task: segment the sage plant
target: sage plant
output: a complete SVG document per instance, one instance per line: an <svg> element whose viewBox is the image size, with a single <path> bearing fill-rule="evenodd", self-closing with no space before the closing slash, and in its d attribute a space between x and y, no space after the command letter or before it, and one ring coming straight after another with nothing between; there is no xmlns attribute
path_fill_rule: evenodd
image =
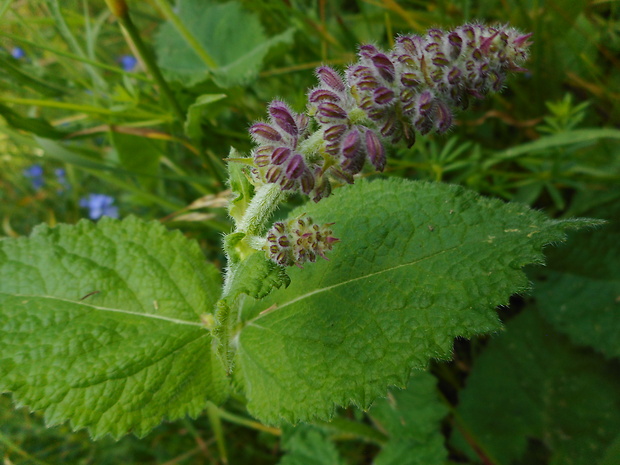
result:
<svg viewBox="0 0 620 465"><path fill-rule="evenodd" d="M308 91L307 112L298 113L280 99L268 104L267 118L252 125L249 132L256 145L249 158L232 151L229 167L232 195L229 210L235 228L222 241L228 262L223 274L205 258L196 243L156 222L105 217L98 221L37 228L29 238L0 240L0 392L13 392L15 403L43 411L49 424L70 420L74 428L87 427L95 438L108 434L118 438L130 431L143 436L163 420L197 415L234 394L258 420L272 424L332 418L338 406L355 405L366 409L391 386L405 387L414 369L425 369L431 359L450 359L453 339L497 331L502 327L494 308L529 286L521 267L543 261L542 246L564 240L565 230L597 223L591 220L551 220L523 205L485 199L461 187L399 179L355 180L361 173L384 170L393 144L413 145L417 134L444 133L452 126L456 111L503 87L508 72L521 71L531 36L509 27L468 24L449 31L432 29L424 36L400 35L390 51L366 44L359 48L358 60L341 73L325 65L316 70L318 85ZM283 219L272 221L274 210L293 192L310 199ZM136 28L125 18L124 23L132 35ZM120 7L114 12L120 17L127 12Z"/></svg>
<svg viewBox="0 0 620 465"><path fill-rule="evenodd" d="M358 61L347 68L343 76L331 67L321 66L315 70L319 85L308 91L308 114L297 114L284 102L275 99L268 106L268 120L257 122L251 126L250 133L256 145L252 153L253 164L251 172L254 185L262 192L268 191L301 192L317 202L330 195L334 181L353 183L354 177L367 166L381 172L386 164L387 147L404 141L410 148L415 142L416 134L443 133L451 129L456 109L466 109L471 98L482 99L489 93L500 91L509 71L525 71L520 65L526 60L530 34L523 34L511 27L492 27L479 24L467 24L450 31L431 29L425 36L405 35L397 37L395 45L390 51L383 51L373 45L362 45L358 52ZM293 229L277 222L269 232L262 247L270 258L280 265L301 265L307 260L314 261L317 256L323 257L336 241L327 226L313 225L316 231ZM246 244L260 246L261 242L250 236ZM279 201L285 197L272 194L271 201ZM272 210L275 205L262 205L260 210ZM257 214L250 205L248 215ZM260 194L255 202L265 202ZM312 223L312 218L297 221ZM245 217L242 224L253 220Z"/></svg>

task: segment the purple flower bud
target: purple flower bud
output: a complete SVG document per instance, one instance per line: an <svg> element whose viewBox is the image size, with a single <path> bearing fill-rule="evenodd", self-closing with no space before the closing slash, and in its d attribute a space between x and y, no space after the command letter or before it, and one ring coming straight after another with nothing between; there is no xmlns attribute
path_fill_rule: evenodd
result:
<svg viewBox="0 0 620 465"><path fill-rule="evenodd" d="M382 136L387 138L395 134L398 126L397 125L396 115L392 113L386 118L385 122L380 131Z"/></svg>
<svg viewBox="0 0 620 465"><path fill-rule="evenodd" d="M344 133L347 129L347 125L334 125L327 128L324 132L324 139L331 142L339 139Z"/></svg>
<svg viewBox="0 0 620 465"><path fill-rule="evenodd" d="M500 31L498 29L494 34L488 37L482 39L480 46L480 49L485 56L489 53L491 45L494 39L499 35Z"/></svg>
<svg viewBox="0 0 620 465"><path fill-rule="evenodd" d="M316 72L320 80L328 87L333 90L337 92L344 92L346 88L344 83L341 77L336 71L331 68L326 66L321 67L317 68Z"/></svg>
<svg viewBox="0 0 620 465"><path fill-rule="evenodd" d="M271 162L276 165L280 165L284 163L289 157L291 153L290 149L286 147L279 147L275 149L271 155Z"/></svg>
<svg viewBox="0 0 620 465"><path fill-rule="evenodd" d="M418 87L421 83L422 82L415 73L411 72L406 72L401 74L401 82L404 86L408 87L412 87L414 88Z"/></svg>
<svg viewBox="0 0 620 465"><path fill-rule="evenodd" d="M355 128L350 131L344 139L342 146L342 152L345 158L353 158L359 153L360 147L360 138L359 131Z"/></svg>
<svg viewBox="0 0 620 465"><path fill-rule="evenodd" d="M254 161L257 167L265 167L271 163L271 158L274 147L272 146L262 146L255 150L254 155Z"/></svg>
<svg viewBox="0 0 620 465"><path fill-rule="evenodd" d="M315 178L309 170L306 170L302 175L300 181L301 189L305 194L309 195L314 188L315 184Z"/></svg>
<svg viewBox="0 0 620 465"><path fill-rule="evenodd" d="M282 168L279 166L271 166L267 171L267 172L265 176L266 181L270 183L276 183L279 179L282 173Z"/></svg>
<svg viewBox="0 0 620 465"><path fill-rule="evenodd" d="M380 105L386 105L393 101L394 97L394 92L386 87L379 87L373 92L373 96L374 102Z"/></svg>
<svg viewBox="0 0 620 465"><path fill-rule="evenodd" d="M319 105L318 109L318 113L322 116L326 118L346 119L347 115L346 111L336 104L332 102L324 102Z"/></svg>
<svg viewBox="0 0 620 465"><path fill-rule="evenodd" d="M374 55L380 52L379 51L375 46L374 46L370 44L366 44L359 47L359 54L361 57L370 58Z"/></svg>
<svg viewBox="0 0 620 465"><path fill-rule="evenodd" d="M432 108L433 100L433 96L431 92L426 91L419 95L417 104L418 108L418 113L423 115L427 113Z"/></svg>
<svg viewBox="0 0 620 465"><path fill-rule="evenodd" d="M317 89L312 91L309 95L308 100L313 103L318 103L326 101L338 102L342 99L338 95L333 92L329 90L323 89Z"/></svg>
<svg viewBox="0 0 620 465"><path fill-rule="evenodd" d="M531 45L531 43L527 43L528 39L532 37L533 33L529 33L524 35L520 36L513 40L513 44L517 47L526 47L530 45Z"/></svg>
<svg viewBox="0 0 620 465"><path fill-rule="evenodd" d="M268 110L275 123L284 131L294 137L298 135L299 131L296 123L291 111L287 105L279 101L273 101L270 105Z"/></svg>
<svg viewBox="0 0 620 465"><path fill-rule="evenodd" d="M303 157L299 154L295 154L290 160L286 168L286 177L290 179L294 180L300 177L306 168Z"/></svg>
<svg viewBox="0 0 620 465"><path fill-rule="evenodd" d="M397 39L397 43L402 47L402 49L412 57L416 57L419 54L418 47L420 45L419 37L406 36L402 36Z"/></svg>
<svg viewBox="0 0 620 465"><path fill-rule="evenodd" d="M437 52L440 48L440 44L436 42L432 42L428 44L427 44L425 48L425 51L432 53Z"/></svg>
<svg viewBox="0 0 620 465"><path fill-rule="evenodd" d="M448 130L452 124L452 114L447 104L437 98L435 107L436 115L435 125L438 132L442 133Z"/></svg>
<svg viewBox="0 0 620 465"><path fill-rule="evenodd" d="M427 31L427 35L431 38L436 41L439 41L443 39L444 33L445 32L440 29L436 29L432 28L434 29L430 29Z"/></svg>
<svg viewBox="0 0 620 465"><path fill-rule="evenodd" d="M395 77L395 70L394 65L390 59L386 55L381 53L377 53L371 57L372 62L379 73L385 80L389 82L393 82Z"/></svg>
<svg viewBox="0 0 620 465"><path fill-rule="evenodd" d="M446 58L445 54L441 52L437 52L432 59L432 63L436 66L442 67L448 65L450 61Z"/></svg>
<svg viewBox="0 0 620 465"><path fill-rule="evenodd" d="M281 141L282 137L278 131L268 124L260 122L252 125L250 129L250 133L256 138L263 139L269 141Z"/></svg>
<svg viewBox="0 0 620 465"><path fill-rule="evenodd" d="M447 76L448 81L451 85L455 85L458 81L461 75L462 74L460 69L459 68L455 66L450 71Z"/></svg>
<svg viewBox="0 0 620 465"><path fill-rule="evenodd" d="M376 134L371 130L367 130L365 133L365 138L366 150L368 157L370 161L375 167L379 171L383 171L386 161L385 153L384 148Z"/></svg>

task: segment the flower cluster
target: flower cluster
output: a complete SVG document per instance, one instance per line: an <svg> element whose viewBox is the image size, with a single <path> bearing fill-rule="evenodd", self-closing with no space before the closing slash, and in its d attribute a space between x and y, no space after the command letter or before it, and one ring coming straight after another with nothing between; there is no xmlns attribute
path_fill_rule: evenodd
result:
<svg viewBox="0 0 620 465"><path fill-rule="evenodd" d="M331 223L320 226L314 223L312 218L303 216L286 222L276 222L268 232L265 241L264 249L268 257L279 265L286 266L295 265L299 267L307 261L315 262L318 255L326 259L325 252L331 250L334 243L340 240L332 236Z"/></svg>
<svg viewBox="0 0 620 465"><path fill-rule="evenodd" d="M308 135L309 117L295 113L285 104L279 101L273 101L269 107L269 122L257 122L249 129L254 140L258 145L254 152L254 161L265 181L269 183L279 183L283 190L300 190L308 195L315 187L315 176L308 162L301 152L300 144Z"/></svg>
<svg viewBox="0 0 620 465"><path fill-rule="evenodd" d="M114 198L103 194L89 194L88 196L81 199L79 203L80 206L89 210L88 214L90 219L96 220L104 216L115 218L119 217L118 207L114 205Z"/></svg>
<svg viewBox="0 0 620 465"><path fill-rule="evenodd" d="M409 146L415 142L415 133L445 132L452 126L454 108L466 109L470 97L483 98L488 92L501 90L507 71L524 71L518 66L527 56L529 34L525 35L510 27L490 27L478 24L468 24L449 31L430 29L426 36L406 35L398 37L392 50L385 52L372 45L362 45L359 50L359 60L347 68L343 77L330 67L323 66L316 69L319 85L308 93L308 116L294 113L284 102L274 101L269 107L269 121L254 124L249 131L258 145L253 152L256 177L262 182L280 184L283 190L301 191L317 201L331 193L330 175L353 183L353 176L361 171L368 161L376 170L382 171L386 165L385 144L395 144L404 139ZM311 133L309 116L313 118L318 128Z"/></svg>
<svg viewBox="0 0 620 465"><path fill-rule="evenodd" d="M30 179L32 186L35 190L39 190L45 183L43 176L44 172L42 165L34 164L36 165L32 165L23 171L24 176Z"/></svg>
<svg viewBox="0 0 620 465"><path fill-rule="evenodd" d="M450 128L453 119L452 108L467 108L469 97L482 98L490 91L499 91L503 84L507 71L524 70L517 65L527 57L526 50L530 34L524 35L511 28L489 27L478 24L468 24L449 32L437 29L430 29L426 36L407 35L398 37L394 48L386 54L370 44L359 49L359 62L347 69L347 79L351 93L369 118L379 127L381 136L393 144L404 138L410 146L415 142L415 131L425 135L431 131L444 132Z"/></svg>

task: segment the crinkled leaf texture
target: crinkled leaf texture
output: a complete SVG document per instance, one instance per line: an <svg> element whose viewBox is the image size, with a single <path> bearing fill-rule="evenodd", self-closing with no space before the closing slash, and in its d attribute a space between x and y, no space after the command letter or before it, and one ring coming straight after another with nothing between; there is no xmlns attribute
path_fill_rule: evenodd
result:
<svg viewBox="0 0 620 465"><path fill-rule="evenodd" d="M426 367L430 358L449 359L454 336L466 337L498 330L500 326L494 307L507 303L510 295L528 289L528 280L520 268L527 264L543 262L542 247L546 244L563 240L565 229L590 224L586 221L554 221L520 204L509 204L483 197L457 186L391 179L357 183L343 188L327 199L291 212L291 218L307 212L318 224L335 222L332 229L340 241L329 254L329 261L323 260L289 272L292 282L288 288L277 290L261 301L248 300L242 314L243 327L237 337L237 380L247 393L249 411L262 421L273 423L331 417L337 405L354 404L366 409L378 396L385 396L388 386L405 386L412 369Z"/></svg>
<svg viewBox="0 0 620 465"><path fill-rule="evenodd" d="M526 308L524 312L508 323L505 333L491 341L481 356L476 360L465 389L461 392L458 412L465 429L496 464L509 464L521 458L520 463L534 463L527 459L528 441L539 440L546 449L550 465L596 465L606 453L606 449L620 432L620 382L617 375L617 368L592 352L575 348L564 336L557 333L540 317L535 308ZM461 436L455 432L454 442L475 457Z"/></svg>
<svg viewBox="0 0 620 465"><path fill-rule="evenodd" d="M202 324L200 315L211 312L220 291L220 277L217 269L206 262L198 246L176 232L169 232L157 222L145 223L131 217L121 221L104 218L97 225L84 220L74 226L38 227L29 238L0 240L0 391L11 391L16 404L43 411L48 424L54 424L70 419L74 428L87 427L95 438L109 433L117 438L130 431L142 436L166 418L171 419L198 414L209 400L219 402L225 399L228 387L222 365L213 352L211 335Z"/></svg>

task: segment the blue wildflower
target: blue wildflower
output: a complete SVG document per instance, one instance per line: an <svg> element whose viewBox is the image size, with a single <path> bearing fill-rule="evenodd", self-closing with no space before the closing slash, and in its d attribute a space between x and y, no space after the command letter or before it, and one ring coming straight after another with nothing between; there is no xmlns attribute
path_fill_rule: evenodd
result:
<svg viewBox="0 0 620 465"><path fill-rule="evenodd" d="M66 178L66 173L64 169L62 168L58 168L54 170L55 174L58 183L63 187L58 191L61 192L65 190L68 190L72 187Z"/></svg>
<svg viewBox="0 0 620 465"><path fill-rule="evenodd" d="M138 61L137 60L134 56L130 55L122 55L118 60L121 65L121 66L125 71L129 72L134 70L137 65Z"/></svg>
<svg viewBox="0 0 620 465"><path fill-rule="evenodd" d="M12 54L13 58L18 59L24 58L26 55L25 51L21 48L17 46L15 46L11 51L11 56Z"/></svg>
<svg viewBox="0 0 620 465"><path fill-rule="evenodd" d="M90 194L86 197L80 199L79 205L84 208L87 208L89 211L88 215L90 219L95 220L105 216L115 218L119 217L118 207L113 205L114 201L113 197L102 194Z"/></svg>
<svg viewBox="0 0 620 465"><path fill-rule="evenodd" d="M43 169L41 165L36 164L31 166L23 171L24 176L30 179L33 187L36 190L40 189L44 184L43 173Z"/></svg>

